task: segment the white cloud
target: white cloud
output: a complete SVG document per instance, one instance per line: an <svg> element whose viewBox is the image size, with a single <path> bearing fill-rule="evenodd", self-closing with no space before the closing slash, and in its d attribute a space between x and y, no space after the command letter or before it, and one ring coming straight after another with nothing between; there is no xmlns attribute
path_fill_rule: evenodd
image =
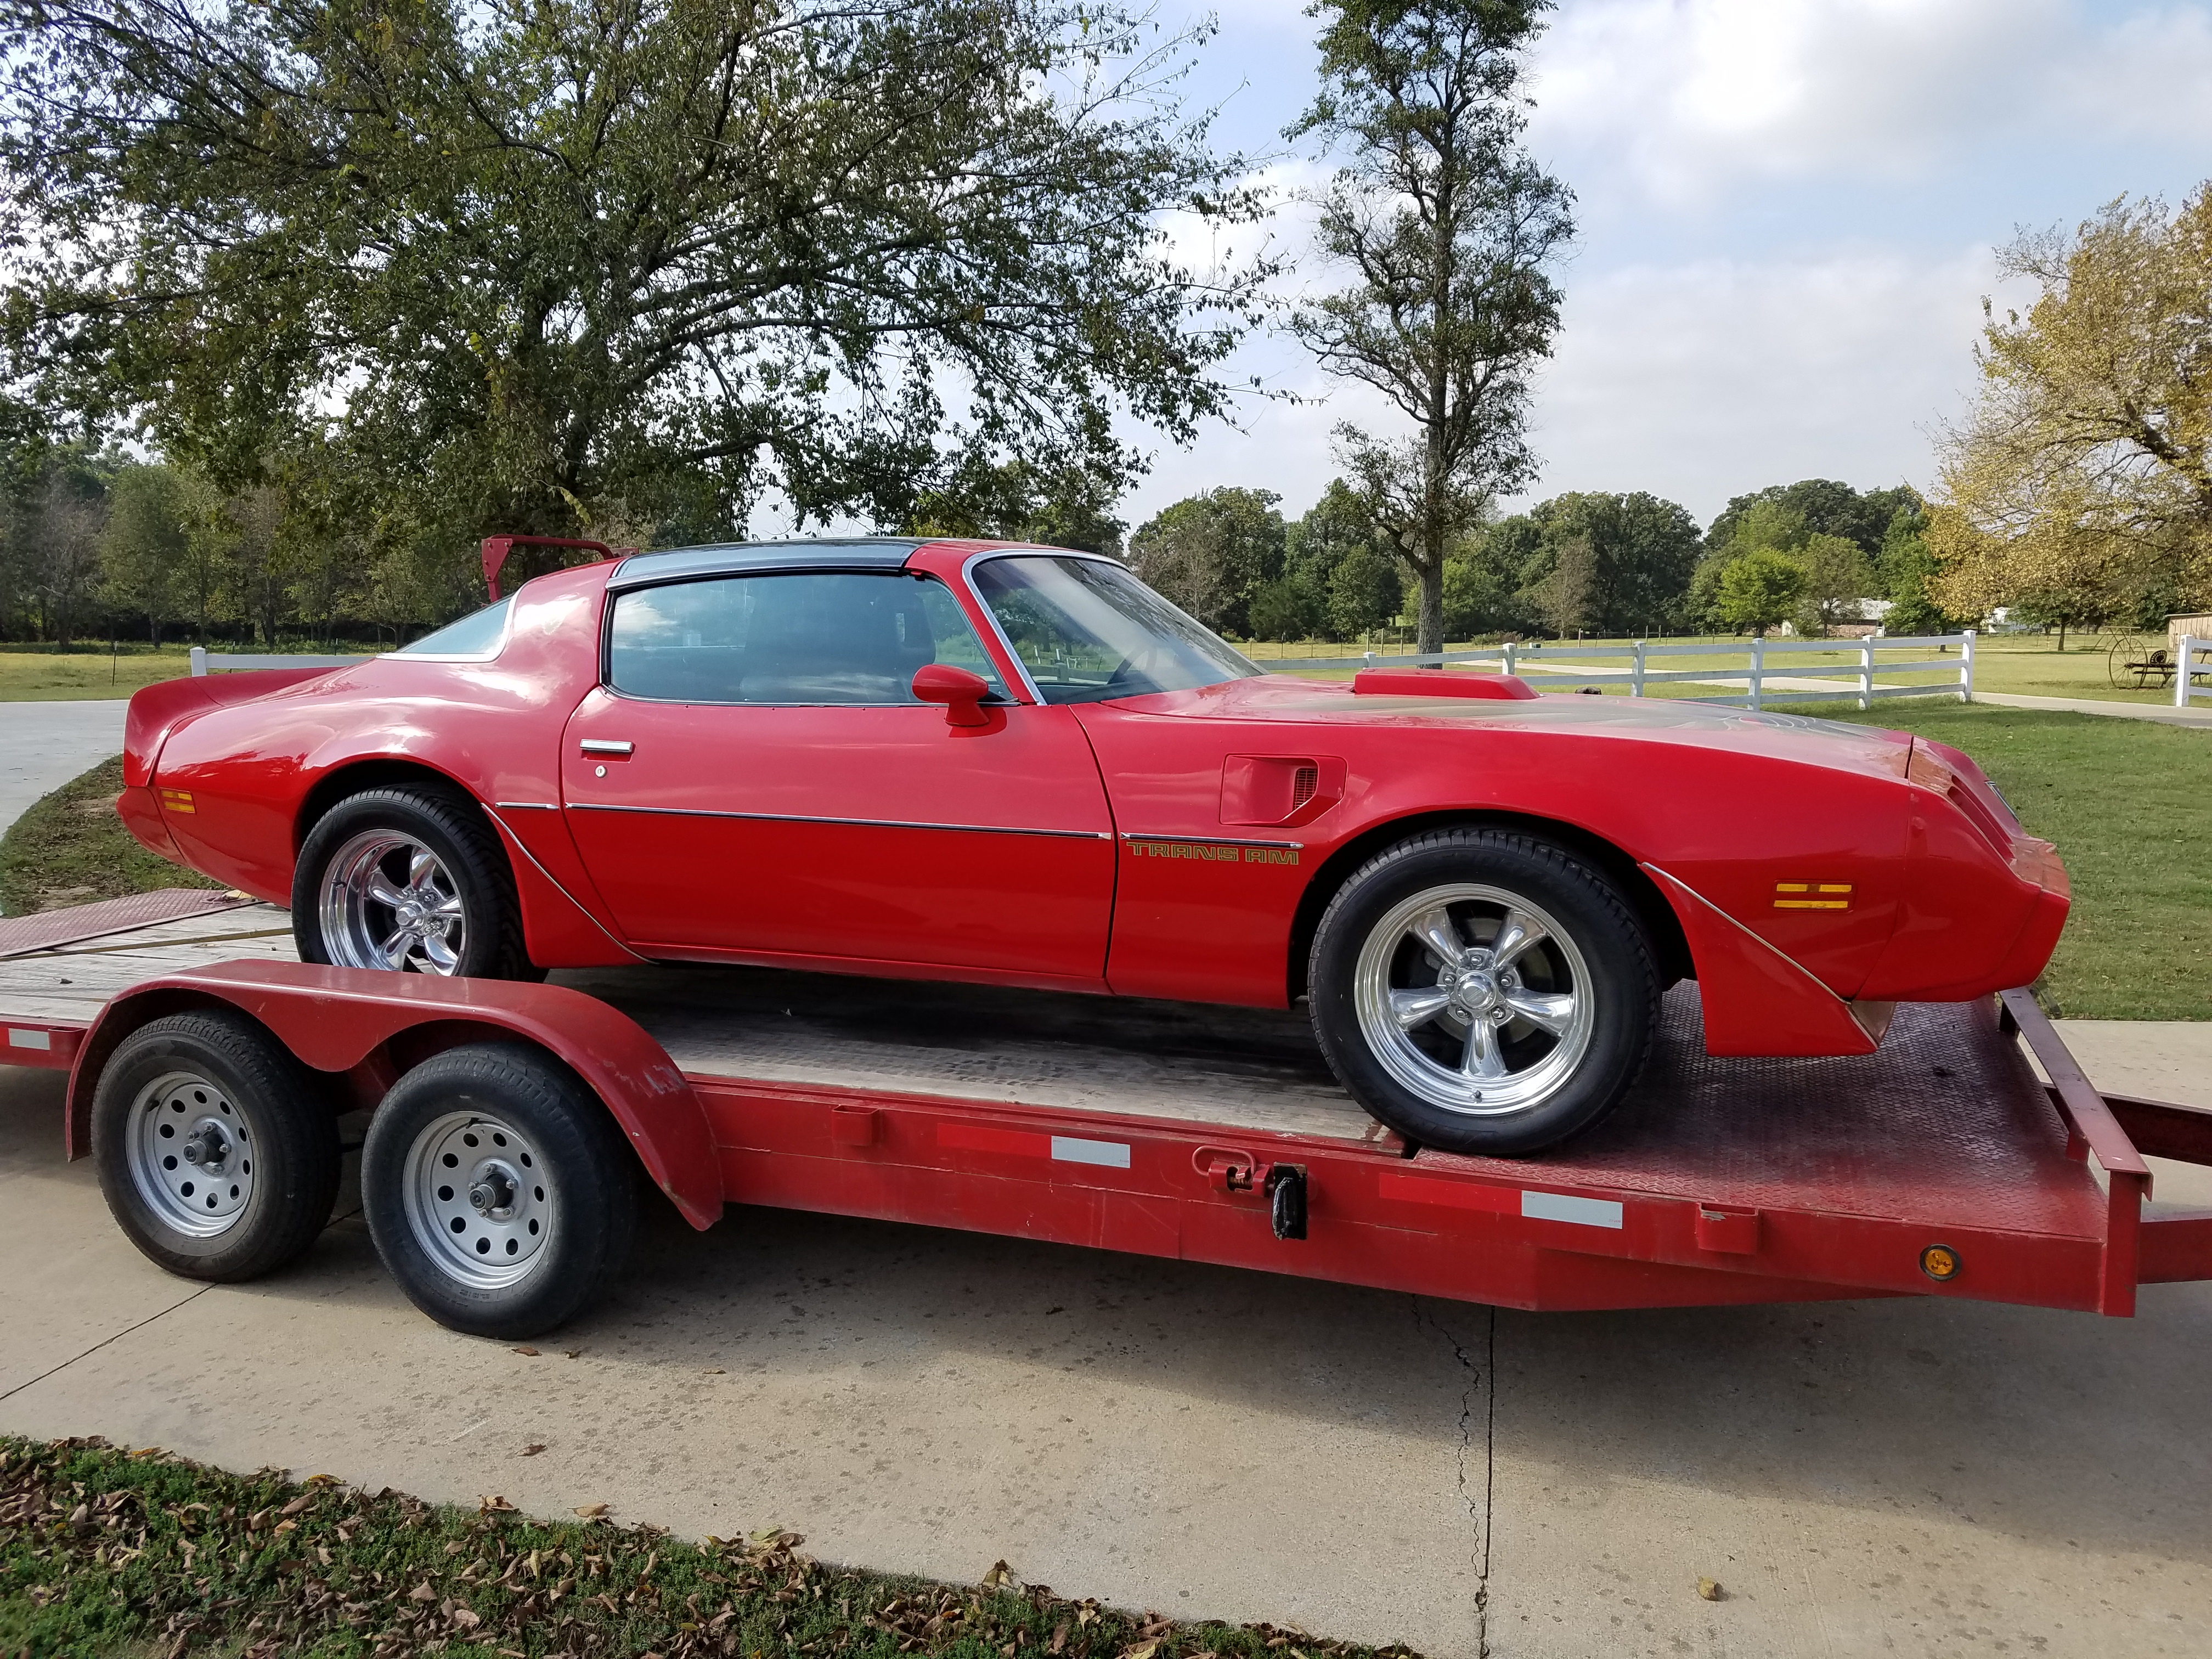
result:
<svg viewBox="0 0 2212 1659"><path fill-rule="evenodd" d="M1566 6L1538 48L1534 81L1536 140L1580 184L1589 179L1598 197L1626 186L1678 206L1709 203L1745 180L1900 180L1936 177L1966 154L1996 147L2135 138L2201 141L2212 137L2212 17L2202 3L2122 11L2066 0L1586 0Z"/></svg>

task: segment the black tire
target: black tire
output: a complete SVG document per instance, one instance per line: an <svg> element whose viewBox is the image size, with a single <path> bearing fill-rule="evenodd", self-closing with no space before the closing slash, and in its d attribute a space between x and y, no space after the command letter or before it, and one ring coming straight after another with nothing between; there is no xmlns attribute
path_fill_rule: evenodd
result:
<svg viewBox="0 0 2212 1659"><path fill-rule="evenodd" d="M1595 1124L1626 1095L1646 1062L1658 1018L1660 985L1654 953L1630 905L1601 874L1560 848L1521 833L1462 829L1412 836L1361 866L1336 894L1316 930L1310 965L1311 1016L1319 1046L1342 1084L1376 1119L1420 1146L1472 1155L1517 1155L1540 1151ZM1453 966L1414 929L1441 902L1463 953ZM1506 922L1516 904L1543 927L1517 955ZM1504 940L1507 963L1500 968L1488 948Z"/></svg>
<svg viewBox="0 0 2212 1659"><path fill-rule="evenodd" d="M91 1109L92 1153L103 1193L118 1224L145 1255L173 1274L214 1282L248 1281L289 1264L310 1248L331 1217L339 1183L341 1153L333 1098L324 1084L249 1018L227 1010L180 1013L152 1021L125 1037L102 1067Z"/></svg>
<svg viewBox="0 0 2212 1659"><path fill-rule="evenodd" d="M488 1042L444 1051L405 1073L372 1116L362 1152L362 1183L364 1213L379 1254L411 1303L441 1325L461 1333L511 1341L537 1336L565 1322L599 1295L625 1263L638 1221L636 1156L600 1101L568 1069L537 1048L522 1042ZM486 1204L472 1203L471 1192L485 1188Z"/></svg>
<svg viewBox="0 0 2212 1659"><path fill-rule="evenodd" d="M325 812L307 834L295 867L290 909L297 949L303 962L360 967L386 967L359 934L384 933L398 921L390 907L374 906L356 924L349 920L347 873L361 868L359 850L376 837L394 843L382 860L388 873L405 866L404 842L427 848L443 866L436 878L453 890L462 940L451 965L433 966L432 950L447 945L444 931L415 944L403 960L406 968L472 977L537 981L545 975L529 960L512 867L481 806L459 789L425 784L374 788L346 798Z"/></svg>

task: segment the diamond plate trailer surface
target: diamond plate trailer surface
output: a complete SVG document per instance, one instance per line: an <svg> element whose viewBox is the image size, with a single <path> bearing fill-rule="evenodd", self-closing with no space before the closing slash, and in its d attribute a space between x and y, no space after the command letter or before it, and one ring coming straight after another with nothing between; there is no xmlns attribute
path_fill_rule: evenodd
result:
<svg viewBox="0 0 2212 1659"><path fill-rule="evenodd" d="M650 969L599 987L447 981L257 959L154 974L80 1018L9 1018L0 986L0 1023L11 1062L74 1066L72 1100L88 1100L101 1056L137 1023L195 1003L238 1006L369 1104L410 1065L452 1043L512 1034L562 1054L621 1117L659 1183L698 1226L728 1202L883 1218L1225 1264L1537 1310L1686 1305L1896 1295L1946 1296L2130 1315L2139 1283L2212 1277L2212 1215L2148 1211L2151 1155L2212 1164L2212 1114L2096 1094L2024 992L1984 1003L1903 1007L1877 1054L1839 1059L1717 1060L1704 1054L1693 987L1670 994L1661 1044L1637 1093L1599 1129L1539 1158L1466 1158L1405 1146L1315 1079L1283 1017L1178 1013L1028 993L885 985L763 972L689 980ZM903 1006L923 1033L904 1049L870 1048L863 1034ZM847 1022L798 1004L835 984ZM2051 1082L2038 1079L2014 1036L2033 1045Z"/></svg>

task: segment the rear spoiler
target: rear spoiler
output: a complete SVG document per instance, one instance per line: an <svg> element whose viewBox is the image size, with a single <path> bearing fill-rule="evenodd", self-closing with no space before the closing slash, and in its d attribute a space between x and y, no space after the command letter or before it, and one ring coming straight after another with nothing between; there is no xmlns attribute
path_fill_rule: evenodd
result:
<svg viewBox="0 0 2212 1659"><path fill-rule="evenodd" d="M611 560L635 552L635 549L617 550L602 542L591 539L565 538L532 535L488 536L481 543L482 566L490 599L496 601L501 596L499 574L509 554L517 545L587 550L595 552L600 560Z"/></svg>

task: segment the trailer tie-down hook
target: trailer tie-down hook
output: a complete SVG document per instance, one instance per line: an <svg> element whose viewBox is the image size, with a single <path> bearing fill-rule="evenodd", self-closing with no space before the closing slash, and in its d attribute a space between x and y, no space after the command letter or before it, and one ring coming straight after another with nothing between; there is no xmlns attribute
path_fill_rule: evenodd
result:
<svg viewBox="0 0 2212 1659"><path fill-rule="evenodd" d="M1264 1163L1248 1151L1205 1145L1194 1152L1193 1164L1217 1193L1261 1196L1268 1203L1273 1235L1280 1240L1303 1240L1307 1237L1308 1180L1304 1165Z"/></svg>

